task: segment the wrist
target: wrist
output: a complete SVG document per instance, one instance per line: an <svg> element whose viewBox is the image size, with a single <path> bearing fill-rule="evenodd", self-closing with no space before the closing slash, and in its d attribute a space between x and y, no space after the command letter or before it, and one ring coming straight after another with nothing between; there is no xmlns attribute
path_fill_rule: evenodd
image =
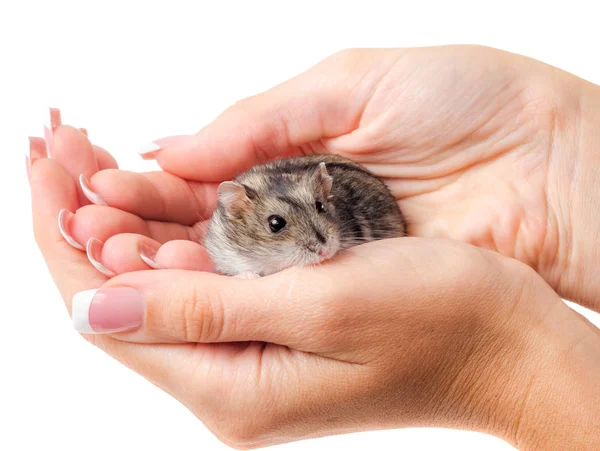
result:
<svg viewBox="0 0 600 451"><path fill-rule="evenodd" d="M469 358L441 401L441 405L452 407L439 409L441 426L476 430L498 436L521 450L554 449L600 449L600 350L600 334L585 319L568 307L542 279L533 274L521 279L518 273L514 275L516 286L524 287L515 305L503 313L487 320L478 321L478 328L483 337L469 353ZM497 298L490 301L497 305L506 299Z"/></svg>
<svg viewBox="0 0 600 451"><path fill-rule="evenodd" d="M490 390L486 393L488 403L486 413L496 420L489 424L492 431L521 450L571 449L582 450L600 450L600 383L598 377L600 373L600 333L582 317L567 306L547 286L547 292L526 294L522 304L526 311L519 322L515 322L513 332L519 344L507 340L508 346L514 346L512 352L505 352L511 362L503 362L504 369L501 380L489 379Z"/></svg>
<svg viewBox="0 0 600 451"><path fill-rule="evenodd" d="M549 211L549 222L557 222L556 237L548 237L548 242L556 242L554 253L545 260L551 267L550 276L546 278L563 298L570 299L595 310L600 310L600 280L595 273L596 263L600 257L600 212L597 201L600 197L600 179L597 174L600 159L600 87L568 74L561 73L556 106L554 139L552 144L547 183Z"/></svg>
<svg viewBox="0 0 600 451"><path fill-rule="evenodd" d="M598 377L600 373L600 335L581 317L564 304L548 315L540 326L534 329L532 336L532 346L527 356L539 356L532 363L527 357L522 365L525 371L520 379L523 386L519 415L514 419L512 441L520 449L560 449L595 450L600 449L600 385Z"/></svg>

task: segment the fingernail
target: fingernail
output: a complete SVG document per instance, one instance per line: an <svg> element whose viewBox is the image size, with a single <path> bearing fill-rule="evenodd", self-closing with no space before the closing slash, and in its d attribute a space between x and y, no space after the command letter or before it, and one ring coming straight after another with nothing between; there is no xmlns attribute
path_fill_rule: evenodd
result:
<svg viewBox="0 0 600 451"><path fill-rule="evenodd" d="M195 135L179 135L162 138L142 146L137 152L145 159L154 159L157 152L165 149L166 148L171 148L184 149L192 147L196 144Z"/></svg>
<svg viewBox="0 0 600 451"><path fill-rule="evenodd" d="M86 252L89 260L96 269L100 272L108 277L113 277L117 275L105 266L100 262L100 258L102 247L104 243L99 240L95 238L90 238L86 245Z"/></svg>
<svg viewBox="0 0 600 451"><path fill-rule="evenodd" d="M138 152L143 158L148 159L154 158L156 152L162 149L161 148L157 143L153 142L145 144L138 149Z"/></svg>
<svg viewBox="0 0 600 451"><path fill-rule="evenodd" d="M33 137L28 137L28 144L25 151L26 169L28 178L30 178L31 172L31 167L36 160L46 157L45 142L43 138Z"/></svg>
<svg viewBox="0 0 600 451"><path fill-rule="evenodd" d="M33 159L31 155L32 149L32 138L28 136L28 144L26 148L25 149L25 154L26 170L28 179L30 179L31 173L31 165L34 160Z"/></svg>
<svg viewBox="0 0 600 451"><path fill-rule="evenodd" d="M70 231L70 224L71 220L75 215L66 209L62 209L59 213L58 218L58 224L59 230L64 239L74 248L80 250L85 250L83 246L82 246L71 236Z"/></svg>
<svg viewBox="0 0 600 451"><path fill-rule="evenodd" d="M98 334L116 333L135 330L142 326L144 311L144 306L141 294L132 288L123 287L121 288L102 288L98 290L89 290L76 293L72 300L72 319L74 328L81 333Z"/></svg>
<svg viewBox="0 0 600 451"><path fill-rule="evenodd" d="M79 182L83 193L89 201L96 205L104 205L104 206L108 205L105 200L91 189L89 185L90 183L89 179L86 178L82 173L79 178Z"/></svg>
<svg viewBox="0 0 600 451"><path fill-rule="evenodd" d="M50 108L46 117L46 122L44 125L44 133L46 144L47 154L48 158L53 158L54 152L54 141L53 134L55 129L62 124L61 117L60 109Z"/></svg>
<svg viewBox="0 0 600 451"><path fill-rule="evenodd" d="M79 128L80 131L87 137L89 137L88 132L89 131L85 128Z"/></svg>
<svg viewBox="0 0 600 451"><path fill-rule="evenodd" d="M158 250L151 247L145 244L140 244L139 249L139 254L141 259L149 266L154 269L161 269L161 266L157 264L155 260Z"/></svg>

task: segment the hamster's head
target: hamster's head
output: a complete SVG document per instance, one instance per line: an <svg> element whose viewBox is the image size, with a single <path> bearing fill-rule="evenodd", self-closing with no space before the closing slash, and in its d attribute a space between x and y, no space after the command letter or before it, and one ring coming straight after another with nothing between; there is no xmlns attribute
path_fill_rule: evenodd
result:
<svg viewBox="0 0 600 451"><path fill-rule="evenodd" d="M328 173L324 162L314 170L300 173L266 174L260 172L247 174L240 181L222 183L219 187L219 205L211 223L207 240L207 248L218 269L227 273L252 272L262 275L268 275L292 266L301 266L317 264L334 256L340 248L340 233L335 209L330 200L332 184L332 178Z"/></svg>

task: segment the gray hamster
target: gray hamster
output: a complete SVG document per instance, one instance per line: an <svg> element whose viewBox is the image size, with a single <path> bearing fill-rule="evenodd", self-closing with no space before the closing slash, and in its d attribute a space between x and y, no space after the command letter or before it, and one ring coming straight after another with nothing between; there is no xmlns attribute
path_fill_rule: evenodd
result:
<svg viewBox="0 0 600 451"><path fill-rule="evenodd" d="M405 236L406 224L397 202L384 183L359 164L343 157L332 155L313 155L305 157L286 158L253 167L230 182L223 182L218 189L218 205L209 224L204 244L219 273L247 278L265 276L292 266L300 266L317 264L332 257L340 250L374 240Z"/></svg>

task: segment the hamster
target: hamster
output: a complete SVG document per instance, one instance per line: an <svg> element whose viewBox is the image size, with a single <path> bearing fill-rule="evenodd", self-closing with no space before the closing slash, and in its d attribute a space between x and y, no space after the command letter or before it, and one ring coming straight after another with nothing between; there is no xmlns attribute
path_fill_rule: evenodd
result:
<svg viewBox="0 0 600 451"><path fill-rule="evenodd" d="M338 251L367 242L381 239L405 236L406 222L397 202L384 183L359 164L343 157L332 155L312 155L282 159L253 167L232 181L221 183L218 189L218 204L209 224L204 244L219 273L245 278L265 276L293 266L315 265L333 257Z"/></svg>

